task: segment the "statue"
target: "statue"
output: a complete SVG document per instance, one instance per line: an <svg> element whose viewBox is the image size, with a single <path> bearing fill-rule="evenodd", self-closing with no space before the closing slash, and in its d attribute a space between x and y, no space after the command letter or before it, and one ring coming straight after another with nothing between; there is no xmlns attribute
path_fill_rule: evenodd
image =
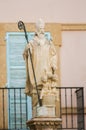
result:
<svg viewBox="0 0 86 130"><path fill-rule="evenodd" d="M57 62L58 62L57 53L54 45L51 38L49 41L46 37L45 39L45 34L44 30L45 24L43 20L41 19L40 18L36 24L36 31L33 39L29 41L29 42L26 46L24 51L23 56L26 61L26 67L28 71L27 74L26 86L25 91L26 94L32 96L32 102L33 106L36 106L38 102L37 97L34 79L31 63L30 58L30 56L28 52L28 49L30 49L35 73L37 84L38 90L42 90L40 92L40 99L42 100L45 95L53 95L53 93L56 97L57 95L56 87L58 86L58 78L57 71L58 67ZM29 80L28 82L28 78L29 76Z"/></svg>

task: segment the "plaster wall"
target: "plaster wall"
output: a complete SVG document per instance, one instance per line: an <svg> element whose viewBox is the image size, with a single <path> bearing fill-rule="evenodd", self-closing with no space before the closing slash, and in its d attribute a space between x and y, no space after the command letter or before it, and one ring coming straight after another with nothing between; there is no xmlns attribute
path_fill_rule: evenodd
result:
<svg viewBox="0 0 86 130"><path fill-rule="evenodd" d="M86 14L85 16L86 8L86 0L0 0L0 22L16 22L21 19L22 20L25 22L34 22L40 18L40 17L44 19L45 22L49 22L66 23L71 23L86 22Z"/></svg>
<svg viewBox="0 0 86 130"><path fill-rule="evenodd" d="M61 54L60 52L61 56L60 58L61 62L61 85L66 87L67 86L72 86L77 87L75 86L79 87L84 86L84 85L86 81L86 62L85 58L86 52L86 32L82 31L78 32L77 31L73 32L74 31L70 32L69 31L67 32L63 32L62 35L62 41Z"/></svg>

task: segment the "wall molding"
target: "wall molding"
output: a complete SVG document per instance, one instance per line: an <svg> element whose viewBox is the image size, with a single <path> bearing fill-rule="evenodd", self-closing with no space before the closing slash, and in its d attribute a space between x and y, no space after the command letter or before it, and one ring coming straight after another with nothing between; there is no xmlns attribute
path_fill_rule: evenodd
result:
<svg viewBox="0 0 86 130"><path fill-rule="evenodd" d="M86 31L86 23L80 23L82 24L76 23L73 24L73 23L70 24L61 24L62 28L61 32L62 31Z"/></svg>

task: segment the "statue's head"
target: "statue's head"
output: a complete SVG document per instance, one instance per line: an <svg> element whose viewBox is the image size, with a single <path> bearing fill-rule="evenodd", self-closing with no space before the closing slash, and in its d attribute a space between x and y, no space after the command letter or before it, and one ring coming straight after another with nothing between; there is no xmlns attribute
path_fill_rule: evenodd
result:
<svg viewBox="0 0 86 130"><path fill-rule="evenodd" d="M36 28L44 28L45 24L43 20L40 18L36 23Z"/></svg>
<svg viewBox="0 0 86 130"><path fill-rule="evenodd" d="M37 33L42 34L44 34L44 29L45 25L44 21L40 18L36 23L36 27Z"/></svg>

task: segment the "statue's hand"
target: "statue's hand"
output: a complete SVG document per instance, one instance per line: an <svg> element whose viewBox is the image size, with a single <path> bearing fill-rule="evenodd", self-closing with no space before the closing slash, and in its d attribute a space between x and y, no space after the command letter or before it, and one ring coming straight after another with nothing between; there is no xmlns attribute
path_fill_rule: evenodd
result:
<svg viewBox="0 0 86 130"><path fill-rule="evenodd" d="M52 77L53 82L54 81L58 81L58 77L57 74L53 74Z"/></svg>
<svg viewBox="0 0 86 130"><path fill-rule="evenodd" d="M42 77L41 80L43 82L47 82L47 76L46 75Z"/></svg>
<svg viewBox="0 0 86 130"><path fill-rule="evenodd" d="M28 58L28 54L29 53L25 52L23 54L23 59L26 60L24 59Z"/></svg>

